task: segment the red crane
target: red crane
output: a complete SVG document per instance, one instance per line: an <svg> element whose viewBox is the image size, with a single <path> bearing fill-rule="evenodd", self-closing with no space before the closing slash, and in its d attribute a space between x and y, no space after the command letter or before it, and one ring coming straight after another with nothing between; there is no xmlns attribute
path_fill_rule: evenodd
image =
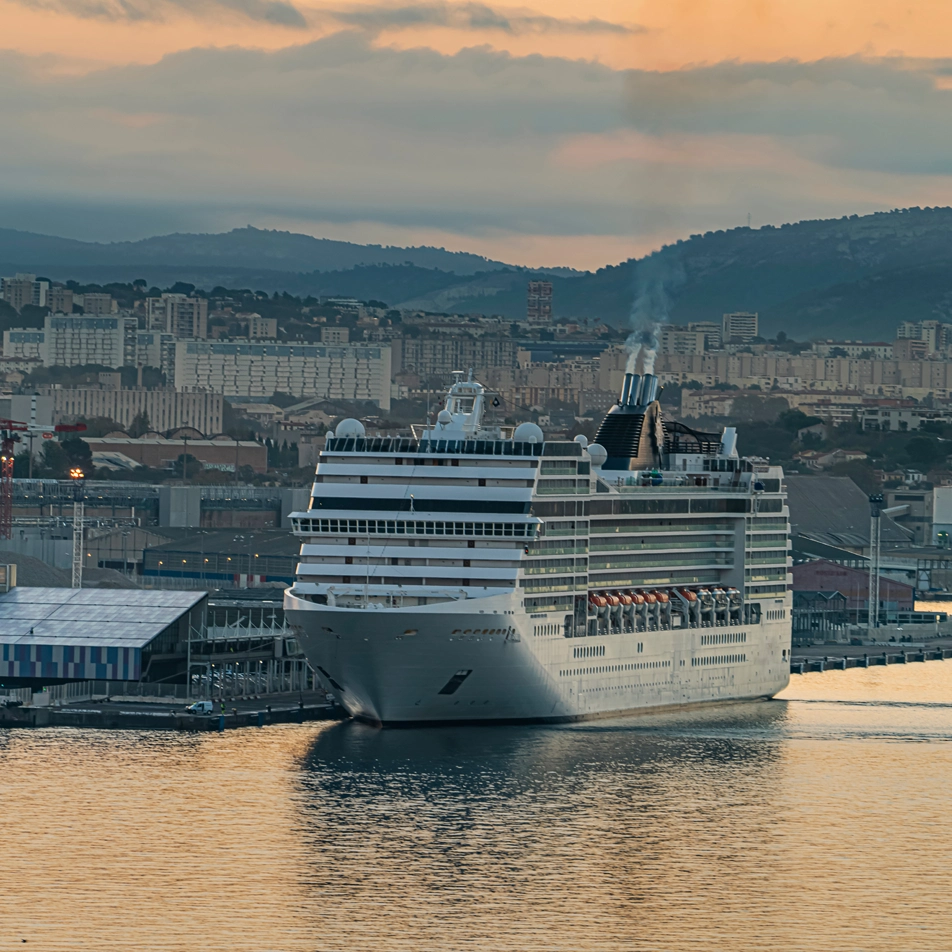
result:
<svg viewBox="0 0 952 952"><path fill-rule="evenodd" d="M49 428L0 418L0 539L10 539L12 534L13 473L15 446L22 438L20 434L41 434L46 438L52 438L53 432L80 432L86 430L86 424L60 424Z"/></svg>

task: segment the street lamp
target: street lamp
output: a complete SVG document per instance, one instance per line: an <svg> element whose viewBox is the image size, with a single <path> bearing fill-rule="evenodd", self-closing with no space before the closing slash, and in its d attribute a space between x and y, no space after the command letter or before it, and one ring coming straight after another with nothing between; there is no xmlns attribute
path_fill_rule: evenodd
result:
<svg viewBox="0 0 952 952"><path fill-rule="evenodd" d="M82 469L78 467L72 467L69 471L69 476L72 482L74 502L73 521L73 542L71 587L77 589L82 587L83 555L84 486L85 475Z"/></svg>

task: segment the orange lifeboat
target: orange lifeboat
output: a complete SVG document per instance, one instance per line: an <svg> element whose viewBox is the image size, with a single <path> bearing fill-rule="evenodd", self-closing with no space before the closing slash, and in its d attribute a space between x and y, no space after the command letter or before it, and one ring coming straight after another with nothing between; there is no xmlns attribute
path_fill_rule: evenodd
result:
<svg viewBox="0 0 952 952"><path fill-rule="evenodd" d="M649 605L654 605L658 600L654 592L649 591L644 593L644 598L645 602Z"/></svg>
<svg viewBox="0 0 952 952"><path fill-rule="evenodd" d="M662 604L665 604L669 602L669 595L664 591L659 590L654 592L653 593L658 602Z"/></svg>
<svg viewBox="0 0 952 952"><path fill-rule="evenodd" d="M638 592L632 592L630 597L633 603L637 606L645 604L646 600L643 594Z"/></svg>
<svg viewBox="0 0 952 952"><path fill-rule="evenodd" d="M591 594L589 597L589 602L599 608L605 608L608 604L608 599L599 594Z"/></svg>
<svg viewBox="0 0 952 952"><path fill-rule="evenodd" d="M623 592L619 592L617 596L619 599L622 605L628 606L633 604L633 599L631 595L627 593Z"/></svg>
<svg viewBox="0 0 952 952"><path fill-rule="evenodd" d="M696 593L692 590L688 589L678 589L679 594L688 602L693 603L697 601L697 597Z"/></svg>
<svg viewBox="0 0 952 952"><path fill-rule="evenodd" d="M605 596L608 605L615 607L621 604L621 600L619 596L615 594L609 593Z"/></svg>

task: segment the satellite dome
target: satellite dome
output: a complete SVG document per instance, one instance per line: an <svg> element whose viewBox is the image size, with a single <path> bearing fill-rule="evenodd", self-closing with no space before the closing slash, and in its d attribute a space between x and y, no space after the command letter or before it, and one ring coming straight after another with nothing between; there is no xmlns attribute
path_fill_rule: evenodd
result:
<svg viewBox="0 0 952 952"><path fill-rule="evenodd" d="M544 441L544 435L542 430L537 424L529 422L525 422L516 427L512 438L516 441L535 443L540 443Z"/></svg>
<svg viewBox="0 0 952 952"><path fill-rule="evenodd" d="M586 448L588 444L588 438L583 434L578 434L573 440L584 448Z"/></svg>
<svg viewBox="0 0 952 952"><path fill-rule="evenodd" d="M335 434L336 438L359 438L365 436L365 427L359 420L352 418L348 418L341 421L336 427Z"/></svg>
<svg viewBox="0 0 952 952"><path fill-rule="evenodd" d="M445 409L441 409L437 417L437 421L445 426L453 422L453 417L449 410Z"/></svg>
<svg viewBox="0 0 952 952"><path fill-rule="evenodd" d="M601 467L606 461L608 457L607 450L601 445L597 443L592 443L587 446L587 451L590 457L592 466L597 469Z"/></svg>

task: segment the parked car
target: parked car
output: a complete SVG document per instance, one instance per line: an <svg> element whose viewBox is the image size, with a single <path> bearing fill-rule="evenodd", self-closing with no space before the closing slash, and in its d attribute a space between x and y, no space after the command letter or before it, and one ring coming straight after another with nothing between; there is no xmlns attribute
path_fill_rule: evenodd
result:
<svg viewBox="0 0 952 952"><path fill-rule="evenodd" d="M187 707L187 712L199 715L211 715L213 712L213 702L205 700L196 702Z"/></svg>

